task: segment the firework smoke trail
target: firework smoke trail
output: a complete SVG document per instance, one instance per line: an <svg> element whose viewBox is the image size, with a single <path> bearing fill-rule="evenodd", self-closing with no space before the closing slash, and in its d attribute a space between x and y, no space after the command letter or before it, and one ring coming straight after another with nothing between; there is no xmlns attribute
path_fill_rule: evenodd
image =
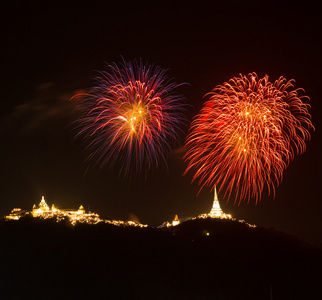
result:
<svg viewBox="0 0 322 300"><path fill-rule="evenodd" d="M281 77L273 83L269 82L269 78L266 74L264 78L258 79L257 73L252 73L245 76L236 77L221 85L216 86L212 92L206 95L210 97L192 123L186 142L187 152L184 159L188 162L185 174L190 170L196 170L193 177L193 181L198 179L200 190L206 186L218 186L219 190L224 189L229 199L233 190L236 196L235 203L246 199L255 198L257 204L265 187L275 195L275 184L278 185L282 179L283 172L295 155L303 153L306 148L305 140L310 139L309 129L314 129L308 109L309 105L302 102L309 97L299 95L302 89L294 89L294 80L287 81L285 78Z"/></svg>
<svg viewBox="0 0 322 300"><path fill-rule="evenodd" d="M166 71L157 66L150 65L135 61L126 63L124 59L122 64L118 65L114 63L108 65L107 71L102 71L96 79L97 85L84 94L75 95L80 99L79 107L82 114L78 122L78 135L84 138L87 143L87 150L90 154L89 159L102 167L107 164L119 167L119 175L132 177L132 173L137 174L157 166L162 162L166 162L166 157L178 141L182 126L186 123L184 99L174 91L179 85L169 79L166 75Z"/></svg>

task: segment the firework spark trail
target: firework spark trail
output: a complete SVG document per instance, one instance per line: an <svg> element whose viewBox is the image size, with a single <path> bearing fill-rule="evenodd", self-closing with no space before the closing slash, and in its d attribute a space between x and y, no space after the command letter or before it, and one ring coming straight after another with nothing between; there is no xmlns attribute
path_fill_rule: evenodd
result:
<svg viewBox="0 0 322 300"><path fill-rule="evenodd" d="M187 152L184 159L188 162L185 174L190 170L196 170L193 177L193 181L198 179L200 190L206 186L218 186L219 190L224 189L229 199L233 190L236 194L235 203L239 198L238 203L246 199L255 198L257 203L265 187L275 195L275 184L278 185L282 179L283 172L295 155L303 153L306 148L305 140L310 139L309 129L314 129L308 109L310 106L301 100L310 99L305 96L298 96L302 89L294 89L294 80L287 81L285 78L281 77L273 83L269 82L269 77L266 75L260 80L255 72L244 76L236 77L221 85L216 86L212 92L206 95L210 97L192 123L186 142Z"/></svg>
<svg viewBox="0 0 322 300"><path fill-rule="evenodd" d="M186 124L184 97L175 93L175 89L180 86L166 77L166 70L137 61L123 62L120 66L114 63L109 65L107 71L100 72L100 76L96 78L97 85L87 93L78 95L81 99L80 109L83 115L78 122L78 136L82 136L89 142L87 149L90 153L89 159L94 159L96 164L103 166L107 164L112 165L118 164L120 175L129 176L133 172L139 174L145 170L158 166L161 161L166 161L166 157L178 141L182 126Z"/></svg>

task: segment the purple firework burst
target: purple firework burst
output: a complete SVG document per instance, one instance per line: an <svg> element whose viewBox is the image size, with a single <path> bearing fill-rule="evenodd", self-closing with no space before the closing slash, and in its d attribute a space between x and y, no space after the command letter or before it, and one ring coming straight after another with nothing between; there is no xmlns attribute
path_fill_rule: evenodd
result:
<svg viewBox="0 0 322 300"><path fill-rule="evenodd" d="M141 174L145 170L158 166L162 162L166 162L166 157L172 149L178 142L182 126L186 124L184 98L175 92L176 88L181 85L174 82L166 76L166 70L154 65L144 64L140 61L127 62L123 61L119 66L115 63L109 64L107 70L100 72L96 80L97 84L86 93L78 94L73 97L79 97L81 115L77 127L78 131L77 136L82 136L87 143L86 149L89 153L89 159L100 166L110 165L119 167L119 175Z"/></svg>

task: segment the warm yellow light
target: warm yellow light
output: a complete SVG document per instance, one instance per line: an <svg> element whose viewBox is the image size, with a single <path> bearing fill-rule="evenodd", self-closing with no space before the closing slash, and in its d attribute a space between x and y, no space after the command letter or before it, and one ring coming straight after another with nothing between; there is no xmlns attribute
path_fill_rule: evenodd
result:
<svg viewBox="0 0 322 300"><path fill-rule="evenodd" d="M174 220L172 222L172 226L176 226L180 224L180 221L177 214L176 213Z"/></svg>
<svg viewBox="0 0 322 300"><path fill-rule="evenodd" d="M6 220L18 220L22 217L30 213L34 217L38 217L44 219L56 218L56 221L59 222L63 220L69 220L72 225L76 225L77 222L82 223L93 224L97 224L103 222L112 224L118 226L132 226L147 227L147 225L137 223L130 221L113 221L101 219L98 214L92 213L85 213L85 209L82 205L76 210L65 210L59 209L52 205L51 210L45 201L43 196L38 208L34 205L32 210L30 212L26 211L22 211L19 207L12 210L11 214L5 217Z"/></svg>
<svg viewBox="0 0 322 300"><path fill-rule="evenodd" d="M212 208L209 214L202 214L195 218L192 218L192 220L197 219L215 218L218 219L224 219L228 220L237 221L246 225L249 227L256 227L256 225L249 224L247 223L243 220L239 220L235 218L234 218L229 214L225 214L221 209L218 198L216 188L215 186L214 193L214 200ZM208 232L207 232L204 234L208 236L211 234Z"/></svg>

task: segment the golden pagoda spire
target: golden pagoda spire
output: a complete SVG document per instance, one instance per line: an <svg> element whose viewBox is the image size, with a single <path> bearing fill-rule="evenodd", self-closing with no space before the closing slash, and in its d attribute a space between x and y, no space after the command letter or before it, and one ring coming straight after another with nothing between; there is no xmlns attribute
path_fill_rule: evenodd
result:
<svg viewBox="0 0 322 300"><path fill-rule="evenodd" d="M176 226L176 225L180 224L180 222L177 214L176 213L174 220L172 222L172 226Z"/></svg>

